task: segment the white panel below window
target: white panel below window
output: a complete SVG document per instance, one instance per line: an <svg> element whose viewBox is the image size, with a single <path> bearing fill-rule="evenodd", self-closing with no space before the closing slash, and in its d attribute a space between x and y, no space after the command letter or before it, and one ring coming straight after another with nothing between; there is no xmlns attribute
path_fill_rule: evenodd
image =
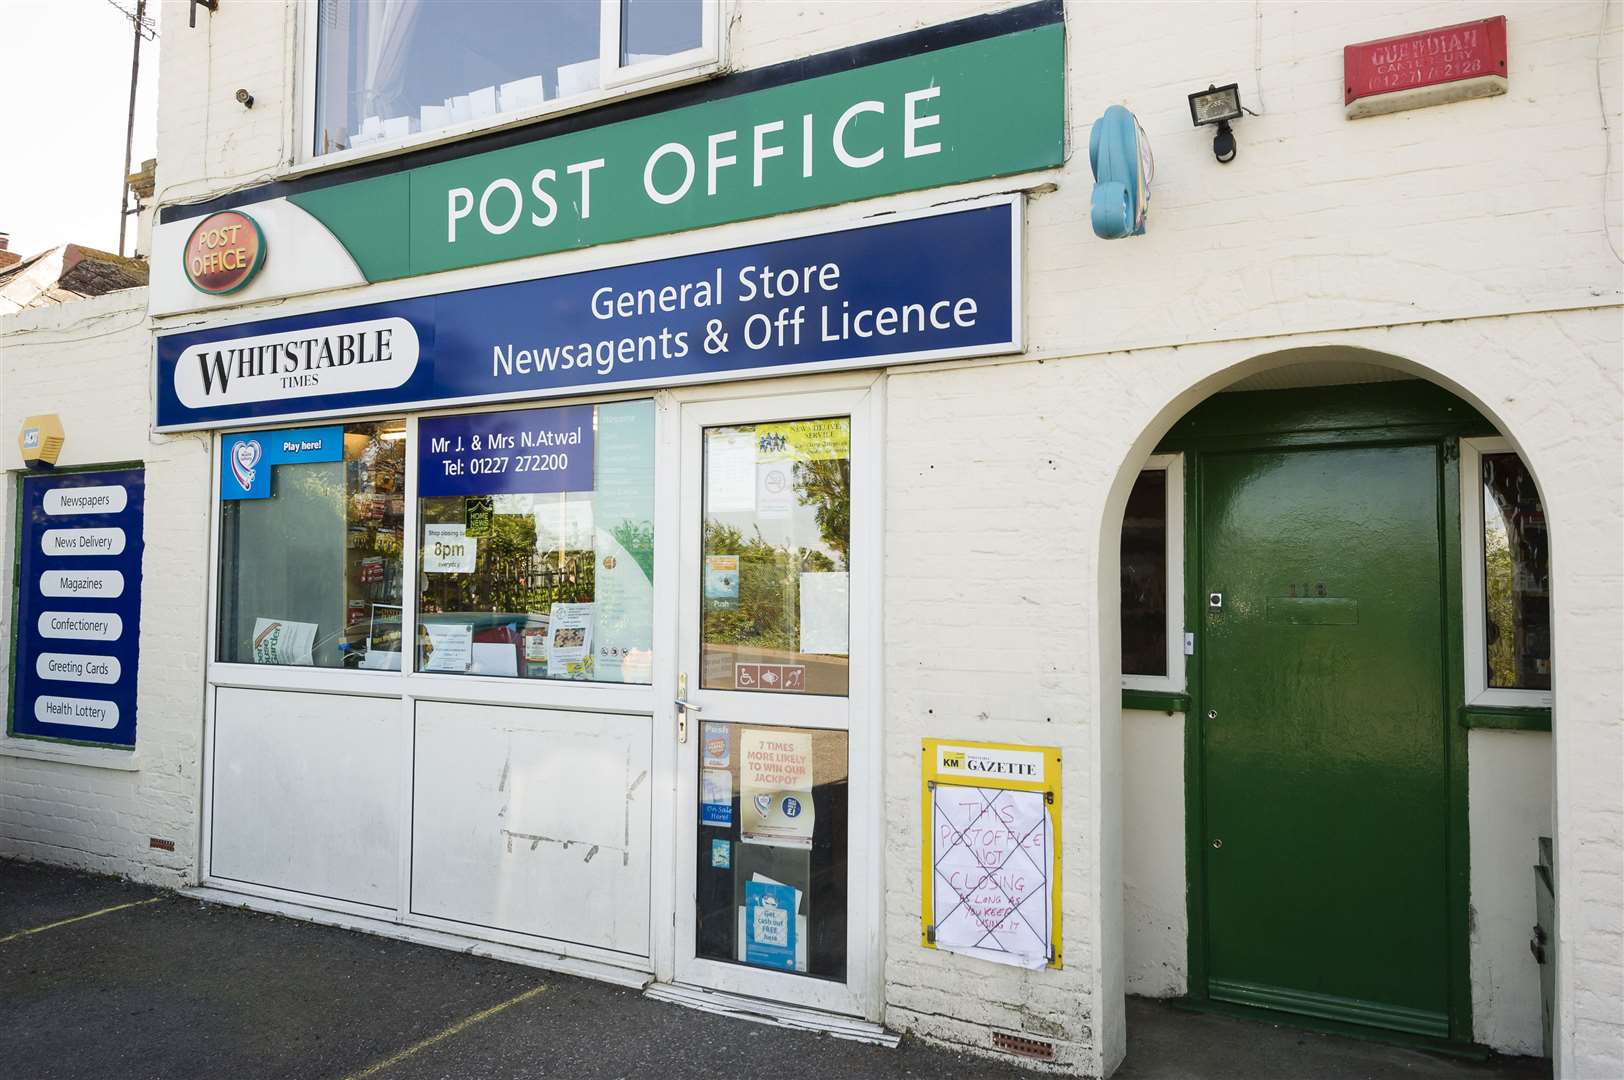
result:
<svg viewBox="0 0 1624 1080"><path fill-rule="evenodd" d="M509 707L423 702L417 708L413 825L412 908L414 913L643 956L649 953L650 859L650 719L643 717Z"/></svg>
<svg viewBox="0 0 1624 1080"><path fill-rule="evenodd" d="M398 736L402 720L399 699L362 698L336 695L222 688L216 698L210 876L389 908L397 906L400 808Z"/></svg>

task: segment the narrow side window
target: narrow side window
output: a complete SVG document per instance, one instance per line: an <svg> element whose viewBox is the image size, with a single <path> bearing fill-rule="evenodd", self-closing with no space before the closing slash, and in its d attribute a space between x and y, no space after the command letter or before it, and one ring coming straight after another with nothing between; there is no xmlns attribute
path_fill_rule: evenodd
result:
<svg viewBox="0 0 1624 1080"><path fill-rule="evenodd" d="M1124 688L1178 693L1184 691L1183 574L1183 483L1182 460L1178 455L1159 455L1152 458L1136 480L1125 509L1120 542L1121 623L1121 670Z"/></svg>

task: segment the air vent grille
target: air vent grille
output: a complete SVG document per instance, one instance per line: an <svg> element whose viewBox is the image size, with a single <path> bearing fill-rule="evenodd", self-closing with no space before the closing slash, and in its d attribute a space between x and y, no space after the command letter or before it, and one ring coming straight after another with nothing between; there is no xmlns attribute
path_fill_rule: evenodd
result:
<svg viewBox="0 0 1624 1080"><path fill-rule="evenodd" d="M1053 1061L1055 1057L1055 1048L1052 1042L996 1031L992 1035L992 1044L996 1049L1023 1057L1046 1061Z"/></svg>

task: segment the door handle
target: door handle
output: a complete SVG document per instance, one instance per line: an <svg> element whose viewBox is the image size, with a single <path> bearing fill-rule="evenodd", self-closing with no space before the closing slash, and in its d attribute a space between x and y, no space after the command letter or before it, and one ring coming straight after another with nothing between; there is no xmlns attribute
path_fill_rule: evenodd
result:
<svg viewBox="0 0 1624 1080"><path fill-rule="evenodd" d="M698 713L703 711L703 707L693 704L686 700L687 688L687 676L684 672L679 678L678 695L675 699L677 726L677 735L679 744L686 744L688 737L688 716L689 712Z"/></svg>
<svg viewBox="0 0 1624 1080"><path fill-rule="evenodd" d="M692 704L682 698L677 698L674 703L677 710L677 736L679 744L685 744L688 740L688 716L689 712L698 713L703 711L703 707Z"/></svg>

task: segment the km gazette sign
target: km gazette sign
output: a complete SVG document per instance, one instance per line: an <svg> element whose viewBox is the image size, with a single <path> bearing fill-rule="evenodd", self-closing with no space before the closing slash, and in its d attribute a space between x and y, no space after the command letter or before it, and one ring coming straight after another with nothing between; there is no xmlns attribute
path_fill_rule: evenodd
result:
<svg viewBox="0 0 1624 1080"><path fill-rule="evenodd" d="M1064 152L1064 27L1055 4L1051 22L999 35L790 81L796 66L737 75L633 104L631 118L584 127L577 116L541 126L542 132L578 128L486 151L319 187L290 183L281 197L230 206L264 228L264 239L283 252L280 269L243 288L237 297L254 300L463 268L1059 166ZM163 314L209 304L181 278L195 263L179 257L181 245L197 223L194 211L168 207L154 237L153 312ZM706 99L659 111L660 100L680 101Z"/></svg>

